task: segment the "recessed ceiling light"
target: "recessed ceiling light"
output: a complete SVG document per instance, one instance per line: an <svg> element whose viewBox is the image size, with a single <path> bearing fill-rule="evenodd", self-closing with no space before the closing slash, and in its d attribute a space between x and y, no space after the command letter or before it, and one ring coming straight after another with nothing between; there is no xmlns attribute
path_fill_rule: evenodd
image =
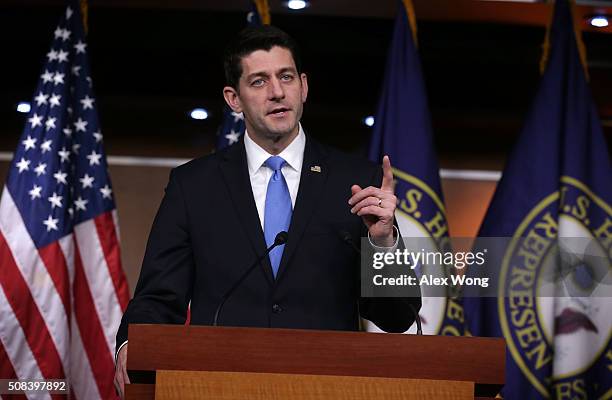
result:
<svg viewBox="0 0 612 400"><path fill-rule="evenodd" d="M191 111L190 115L192 119L199 120L203 120L208 119L209 115L207 110L203 108L196 108Z"/></svg>
<svg viewBox="0 0 612 400"><path fill-rule="evenodd" d="M308 6L308 2L304 0L290 0L286 2L288 9L296 10L300 10L305 8Z"/></svg>
<svg viewBox="0 0 612 400"><path fill-rule="evenodd" d="M29 113L31 109L31 106L29 102L21 102L17 104L17 112L24 113Z"/></svg>
<svg viewBox="0 0 612 400"><path fill-rule="evenodd" d="M368 117L364 118L363 122L366 126L371 127L374 125L375 121L375 120L374 116L366 116Z"/></svg>
<svg viewBox="0 0 612 400"><path fill-rule="evenodd" d="M589 22L592 26L600 28L606 27L610 24L609 23L607 16L599 15L598 16L594 16L589 19Z"/></svg>

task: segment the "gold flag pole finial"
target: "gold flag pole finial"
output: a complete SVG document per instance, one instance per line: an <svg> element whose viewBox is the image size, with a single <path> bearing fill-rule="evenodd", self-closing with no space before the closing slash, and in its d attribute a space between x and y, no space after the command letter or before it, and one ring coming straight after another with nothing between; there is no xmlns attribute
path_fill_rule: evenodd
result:
<svg viewBox="0 0 612 400"><path fill-rule="evenodd" d="M83 21L84 31L86 35L88 32L88 1L86 0L80 0L81 13Z"/></svg>
<svg viewBox="0 0 612 400"><path fill-rule="evenodd" d="M271 19L268 2L268 0L254 0L256 7L261 19L263 25L270 25Z"/></svg>
<svg viewBox="0 0 612 400"><path fill-rule="evenodd" d="M589 75L587 65L586 49L582 37L582 32L580 26L576 21L575 17L575 9L576 5L575 0L571 0L569 5L570 9L574 33L581 63L582 64L586 79L589 80ZM555 2L553 2L553 6L551 9L551 16L548 21L544 43L542 45L542 56L540 62L540 74L543 74L547 65L550 52L550 36L552 21L554 17L554 12ZM566 0L555 0L558 1L568 1Z"/></svg>
<svg viewBox="0 0 612 400"><path fill-rule="evenodd" d="M418 47L417 33L416 18L413 5L412 0L403 0L403 3L405 7L408 18L409 23L412 33L413 40L415 47L419 48Z"/></svg>

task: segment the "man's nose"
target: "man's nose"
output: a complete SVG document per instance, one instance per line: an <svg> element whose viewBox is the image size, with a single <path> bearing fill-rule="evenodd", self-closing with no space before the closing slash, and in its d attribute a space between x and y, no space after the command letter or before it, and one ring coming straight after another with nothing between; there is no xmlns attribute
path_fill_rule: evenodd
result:
<svg viewBox="0 0 612 400"><path fill-rule="evenodd" d="M284 98L284 89L279 79L275 78L274 78L270 80L269 91L269 97L271 100L275 100Z"/></svg>

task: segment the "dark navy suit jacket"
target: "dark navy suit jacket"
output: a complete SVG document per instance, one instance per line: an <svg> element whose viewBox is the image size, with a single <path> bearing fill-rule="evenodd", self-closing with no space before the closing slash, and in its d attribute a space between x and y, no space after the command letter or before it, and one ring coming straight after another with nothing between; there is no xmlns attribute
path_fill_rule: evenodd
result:
<svg viewBox="0 0 612 400"><path fill-rule="evenodd" d="M274 279L268 257L251 274L227 301L219 318L219 325L236 326L338 330L359 330L359 314L386 331L399 332L407 330L413 321L410 303L418 310L421 304L420 298L360 298L360 261L356 251L344 241L341 232L349 232L357 246L367 231L361 217L351 214L348 202L351 184L379 186L382 179L382 168L363 159L345 154L316 142L307 136L300 183L289 232L277 278ZM185 323L187 307L191 300L191 324L212 324L215 310L223 295L266 248L265 241L250 184L243 140L237 144L211 155L194 160L173 170L163 199L151 230L137 287L124 315L117 336L117 347L127 340L128 323Z"/></svg>

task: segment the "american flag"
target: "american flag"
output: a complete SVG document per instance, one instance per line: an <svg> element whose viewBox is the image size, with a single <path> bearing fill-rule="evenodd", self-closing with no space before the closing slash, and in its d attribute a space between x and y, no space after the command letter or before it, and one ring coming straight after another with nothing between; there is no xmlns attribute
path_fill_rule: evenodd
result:
<svg viewBox="0 0 612 400"><path fill-rule="evenodd" d="M237 113L233 111L226 105L224 105L223 112L222 122L219 128L218 133L216 149L219 150L229 146L239 141L240 137L244 134L245 130L244 113ZM247 22L249 26L258 26L263 24L270 25L270 20L269 9L267 0L254 0L251 4L251 10L247 15Z"/></svg>
<svg viewBox="0 0 612 400"><path fill-rule="evenodd" d="M115 334L129 297L128 285L121 264L116 210L104 152L87 56L88 51L80 9L76 1L63 14L58 25L32 102L32 106L11 165L0 203L0 378L35 379L68 379L73 399L115 398L113 385Z"/></svg>

